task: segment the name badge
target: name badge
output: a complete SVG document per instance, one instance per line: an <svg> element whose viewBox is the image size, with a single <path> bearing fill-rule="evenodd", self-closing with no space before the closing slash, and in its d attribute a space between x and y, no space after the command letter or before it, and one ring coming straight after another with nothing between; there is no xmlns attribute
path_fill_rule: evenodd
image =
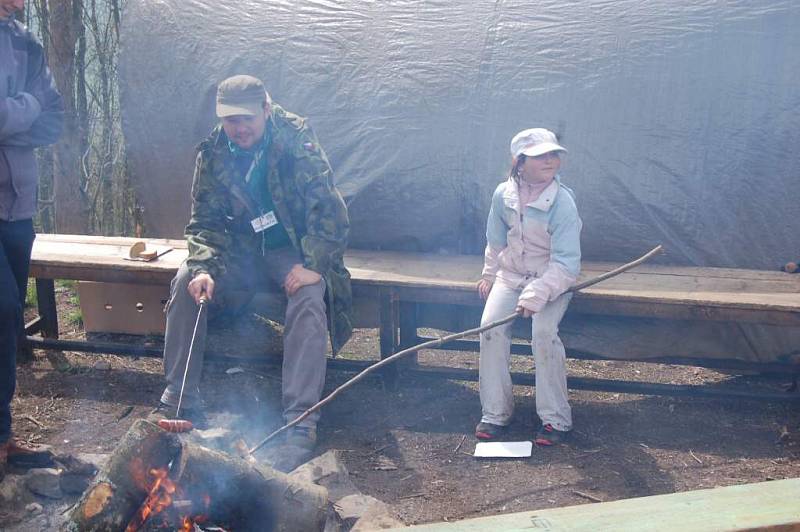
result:
<svg viewBox="0 0 800 532"><path fill-rule="evenodd" d="M250 223L253 228L255 233L259 233L273 226L279 224L273 210L266 213L258 217L253 219Z"/></svg>

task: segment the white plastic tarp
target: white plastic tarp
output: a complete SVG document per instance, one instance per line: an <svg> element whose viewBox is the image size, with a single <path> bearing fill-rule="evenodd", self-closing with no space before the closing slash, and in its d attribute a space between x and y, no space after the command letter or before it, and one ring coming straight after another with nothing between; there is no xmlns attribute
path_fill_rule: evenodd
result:
<svg viewBox="0 0 800 532"><path fill-rule="evenodd" d="M800 90L800 4L794 1L706 0L472 1L256 0L127 0L122 33L121 77L123 118L131 170L145 209L148 235L179 237L189 216L189 191L195 146L214 125L213 103L216 83L232 74L251 73L263 79L276 102L310 120L333 164L339 187L349 200L353 247L480 254L491 192L508 170L510 137L523 128L541 126L555 130L569 151L562 169L563 181L575 190L584 223L582 247L587 260L627 261L661 242L669 251L662 263L773 269L800 252L795 224L800 215Z"/></svg>

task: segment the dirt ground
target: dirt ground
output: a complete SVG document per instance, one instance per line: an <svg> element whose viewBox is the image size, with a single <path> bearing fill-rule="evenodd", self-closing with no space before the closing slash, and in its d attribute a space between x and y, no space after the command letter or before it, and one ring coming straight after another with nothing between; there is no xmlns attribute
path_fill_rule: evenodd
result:
<svg viewBox="0 0 800 532"><path fill-rule="evenodd" d="M319 452L338 448L359 490L391 505L406 524L459 519L501 513L574 505L800 476L800 406L730 399L679 398L581 391L570 391L575 429L566 444L553 449L534 449L531 459L486 461L471 457L476 442L471 434L481 412L476 383L427 378L403 379L398 391L385 390L379 378L369 378L338 398L322 412ZM58 372L40 351L33 363L19 367L18 391L13 403L15 432L24 441L53 445L58 452L108 453L134 420L146 416L158 401L162 388L161 360L68 352L66 357L73 369ZM243 367L245 371L229 375L230 365L206 365L203 383L210 412L241 412L249 422L248 443L253 443L279 425L280 371L278 367ZM681 384L723 385L779 391L788 384L755 377L736 377L705 369L638 363L569 361L570 375ZM536 429L533 387L516 387L517 416L508 439L531 439ZM345 358L377 357L378 341L376 330L359 329L344 350ZM429 351L419 356L422 363L477 368L477 354ZM346 380L352 373L329 372L326 393ZM63 338L81 338L80 327L65 322L60 325ZM58 295L62 319L74 303L63 291ZM531 358L514 357L517 370L531 367Z"/></svg>

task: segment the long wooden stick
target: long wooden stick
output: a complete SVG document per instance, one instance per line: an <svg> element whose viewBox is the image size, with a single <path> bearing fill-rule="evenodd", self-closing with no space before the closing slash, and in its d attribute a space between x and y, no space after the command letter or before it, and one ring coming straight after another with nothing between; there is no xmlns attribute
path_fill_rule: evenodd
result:
<svg viewBox="0 0 800 532"><path fill-rule="evenodd" d="M262 447L273 438L297 424L332 401L343 391L360 381L369 374L403 357L421 350L438 346L448 342L462 338L466 336L477 334L510 322L519 315L515 313L480 327L456 333L425 342L398 352L366 368L349 380L337 388L327 396L304 412L294 420L273 432L248 451L248 454L252 454ZM663 251L663 247L659 245L641 257L617 268L569 288L566 292L575 292L583 289L618 275L632 268L637 266Z"/></svg>

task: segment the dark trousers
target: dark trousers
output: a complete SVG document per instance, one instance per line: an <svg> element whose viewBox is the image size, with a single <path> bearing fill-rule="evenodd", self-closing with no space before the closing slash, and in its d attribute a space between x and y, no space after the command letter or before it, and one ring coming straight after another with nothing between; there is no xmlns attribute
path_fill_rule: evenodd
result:
<svg viewBox="0 0 800 532"><path fill-rule="evenodd" d="M16 355L18 338L23 326L24 314L23 314L32 245L35 237L32 220L26 220L9 222L0 220L0 443L7 441L11 435L11 416L10 405L15 391L16 381Z"/></svg>

